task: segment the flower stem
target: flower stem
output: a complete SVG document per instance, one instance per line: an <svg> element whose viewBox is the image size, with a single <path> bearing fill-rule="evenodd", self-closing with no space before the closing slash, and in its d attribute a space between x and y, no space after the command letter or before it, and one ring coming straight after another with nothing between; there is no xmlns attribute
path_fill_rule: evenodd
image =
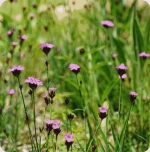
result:
<svg viewBox="0 0 150 152"><path fill-rule="evenodd" d="M30 139L31 144L32 148L32 152L33 150L33 140L31 131L30 127L29 122L27 119L28 119L27 109L25 104L24 97L22 91L21 85L20 82L19 77L17 77L20 91L22 99L24 110L26 118L26 122L27 122L28 128Z"/></svg>
<svg viewBox="0 0 150 152"><path fill-rule="evenodd" d="M77 82L79 87L79 91L80 97L82 101L83 113L84 121L85 135L85 151L86 149L86 122L85 109L85 105L83 97L81 92L81 88L79 82L77 75L76 76Z"/></svg>
<svg viewBox="0 0 150 152"><path fill-rule="evenodd" d="M34 125L35 137L37 150L39 152L40 151L39 148L37 138L36 125L36 119L35 106L34 93L34 89L32 95L33 111L33 115L34 119L33 117L34 121Z"/></svg>
<svg viewBox="0 0 150 152"><path fill-rule="evenodd" d="M120 78L120 83L119 96L119 121L121 117L121 109L122 111L121 106L121 96L122 86L121 82L122 80Z"/></svg>

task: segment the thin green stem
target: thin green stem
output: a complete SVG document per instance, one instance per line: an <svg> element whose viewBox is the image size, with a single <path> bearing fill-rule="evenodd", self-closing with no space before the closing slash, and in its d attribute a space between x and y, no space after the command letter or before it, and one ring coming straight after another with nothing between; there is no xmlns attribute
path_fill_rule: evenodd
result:
<svg viewBox="0 0 150 152"><path fill-rule="evenodd" d="M121 106L121 97L122 85L121 81L122 81L120 78L120 83L119 96L119 121L121 117L121 109L122 111Z"/></svg>
<svg viewBox="0 0 150 152"><path fill-rule="evenodd" d="M49 81L48 72L49 74L48 67L48 54L47 56L46 64L46 68L47 80L47 90L48 92L49 85Z"/></svg>
<svg viewBox="0 0 150 152"><path fill-rule="evenodd" d="M85 134L85 151L86 149L86 122L85 109L85 103L81 92L81 88L79 82L77 75L76 76L77 82L79 87L79 91L80 97L82 101L83 111L84 122Z"/></svg>
<svg viewBox="0 0 150 152"><path fill-rule="evenodd" d="M33 110L33 115L34 119L33 117L34 121L34 125L35 137L37 150L39 152L40 151L39 148L37 138L36 125L36 117L35 106L34 93L35 90L33 90L32 96Z"/></svg>
<svg viewBox="0 0 150 152"><path fill-rule="evenodd" d="M28 128L30 139L31 144L32 148L32 152L33 150L33 142L32 135L30 127L29 122L27 119L28 119L27 109L25 104L24 97L22 91L21 85L20 82L19 77L17 77L19 87L22 99L24 110L26 118L26 122L27 122Z"/></svg>

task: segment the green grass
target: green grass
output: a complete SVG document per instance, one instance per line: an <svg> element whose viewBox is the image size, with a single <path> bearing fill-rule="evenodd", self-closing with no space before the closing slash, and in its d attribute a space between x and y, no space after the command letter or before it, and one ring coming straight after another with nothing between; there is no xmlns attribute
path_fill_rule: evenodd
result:
<svg viewBox="0 0 150 152"><path fill-rule="evenodd" d="M22 1L16 2L4 2L0 8L0 79L0 146L7 152L15 152L24 149L31 151L31 145L21 97L18 86L17 80L8 70L14 65L20 65L25 67L25 70L20 73L20 82L23 86L22 90L29 118L29 123L35 144L34 127L34 120L36 117L36 126L38 145L34 144L40 149L35 151L67 151L64 136L67 132L74 134L74 141L72 147L69 151L79 151L88 152L92 151L92 145L97 145L95 152L143 152L147 150L150 145L150 137L149 88L150 90L149 66L150 62L148 57L145 61L137 55L144 51L149 54L150 11L147 3L141 7L137 6L137 1L133 4L128 4L124 1L118 1L117 5L115 0L103 0L87 1L87 5L80 10L76 10L68 13L68 15L59 22L55 13L55 7L62 5L66 6L69 4L65 1L58 1L38 0L36 9L31 6L32 0ZM28 84L24 83L28 76L33 76L40 79L44 85L36 88L35 95L35 117L33 112L34 106L31 98L28 93L29 89ZM61 132L58 136L58 140L56 141L52 130L48 141L45 122L45 119L50 119L50 110L51 112L51 118L60 122L60 126ZM57 87L56 94L54 98L54 102L48 106L45 104L43 94L47 94L47 78L49 81L49 87ZM124 82L119 80L117 71L115 67L122 63L130 68L126 71L127 77ZM11 54L10 50L12 49L11 42L15 41L19 42L18 37L19 32L28 36L22 45L17 45ZM47 57L39 47L41 43L46 43L46 41L55 45L52 49ZM107 117L102 122L98 114L99 112L98 107L103 105L108 107ZM76 80L76 75L68 69L69 63L77 63L81 68ZM115 26L111 28L104 28L100 23L103 20L112 20ZM134 91L138 93L134 106L132 106L129 96L130 91ZM71 122L71 128L67 116L71 112L75 117ZM14 29L14 33L11 38L7 36L7 30ZM8 96L7 91L11 88L15 90L15 94ZM39 7L44 4L48 9L44 11L40 12ZM29 16L32 11L36 16L31 20ZM114 59L110 56L115 52L119 56ZM65 100L68 97L70 101L66 109ZM45 64L48 59L48 78ZM22 16L20 20L16 20L17 14ZM25 54L25 58L19 58L21 53ZM38 128L44 128L41 133ZM120 101L121 110L118 106ZM27 8L23 12L23 7ZM56 49L60 47L60 52ZM55 144L58 149L55 150Z"/></svg>

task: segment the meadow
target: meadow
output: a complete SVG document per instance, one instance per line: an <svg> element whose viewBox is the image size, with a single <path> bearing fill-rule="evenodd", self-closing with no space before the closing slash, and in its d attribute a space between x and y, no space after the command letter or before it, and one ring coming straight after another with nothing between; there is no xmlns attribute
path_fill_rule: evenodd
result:
<svg viewBox="0 0 150 152"><path fill-rule="evenodd" d="M150 61L150 6L143 0L136 0L132 1L122 0L86 0L82 2L77 0L6 0L0 7L0 151L11 152L150 152L150 114L149 110L150 106L150 79L149 75Z"/></svg>

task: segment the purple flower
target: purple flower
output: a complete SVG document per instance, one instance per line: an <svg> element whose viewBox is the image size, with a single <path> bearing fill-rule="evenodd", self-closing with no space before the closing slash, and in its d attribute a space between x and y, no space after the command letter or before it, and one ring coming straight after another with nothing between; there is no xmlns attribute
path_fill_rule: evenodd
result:
<svg viewBox="0 0 150 152"><path fill-rule="evenodd" d="M49 90L54 91L58 88L52 87L50 88L49 89Z"/></svg>
<svg viewBox="0 0 150 152"><path fill-rule="evenodd" d="M25 40L28 38L27 35L23 34L25 35L21 35L20 38L20 39Z"/></svg>
<svg viewBox="0 0 150 152"><path fill-rule="evenodd" d="M102 25L106 28L113 27L114 25L114 23L108 20L103 20L105 21L101 21L101 25Z"/></svg>
<svg viewBox="0 0 150 152"><path fill-rule="evenodd" d="M138 93L137 93L133 91L131 91L130 94L130 100L133 105L134 105L136 97L137 97Z"/></svg>
<svg viewBox="0 0 150 152"><path fill-rule="evenodd" d="M24 58L25 56L24 52L23 54L22 52L19 56L21 57L19 58Z"/></svg>
<svg viewBox="0 0 150 152"><path fill-rule="evenodd" d="M11 42L11 45L15 47L16 46L18 45L18 42Z"/></svg>
<svg viewBox="0 0 150 152"><path fill-rule="evenodd" d="M115 59L118 55L119 54L116 53L112 54L112 58Z"/></svg>
<svg viewBox="0 0 150 152"><path fill-rule="evenodd" d="M55 121L53 120L45 120L46 128L48 135L49 135L51 130L53 129L52 126Z"/></svg>
<svg viewBox="0 0 150 152"><path fill-rule="evenodd" d="M99 106L99 117L102 119L106 118L107 114L106 114L108 110L108 108L106 107L101 106L100 108Z"/></svg>
<svg viewBox="0 0 150 152"><path fill-rule="evenodd" d="M10 38L13 34L13 30L8 30L7 33L7 34Z"/></svg>
<svg viewBox="0 0 150 152"><path fill-rule="evenodd" d="M42 43L44 44L40 44L40 47L47 56L48 54L54 46L53 44L47 43Z"/></svg>
<svg viewBox="0 0 150 152"><path fill-rule="evenodd" d="M35 15L34 13L30 13L29 15L30 19L33 19Z"/></svg>
<svg viewBox="0 0 150 152"><path fill-rule="evenodd" d="M70 69L70 70L76 74L78 74L80 71L80 66L76 65L78 64L72 63L67 67Z"/></svg>
<svg viewBox="0 0 150 152"><path fill-rule="evenodd" d="M27 83L29 83L29 87L33 90L37 88L37 86L42 86L43 84L39 79L32 76L31 77L27 77L29 78L24 81Z"/></svg>
<svg viewBox="0 0 150 152"><path fill-rule="evenodd" d="M118 73L120 76L121 78L124 73L125 75L126 70L130 69L127 67L122 63L123 64L121 64L115 68L118 69Z"/></svg>
<svg viewBox="0 0 150 152"><path fill-rule="evenodd" d="M119 76L119 79L120 77L123 82L127 76L127 74L123 74L122 76Z"/></svg>
<svg viewBox="0 0 150 152"><path fill-rule="evenodd" d="M65 143L67 147L68 152L70 147L73 143L74 141L73 137L74 138L72 134L66 134L65 137L66 142Z"/></svg>
<svg viewBox="0 0 150 152"><path fill-rule="evenodd" d="M24 67L23 67L19 65L15 66L12 67L12 68L8 70L8 72L12 72L14 76L18 77L20 74L20 72L24 70Z"/></svg>
<svg viewBox="0 0 150 152"><path fill-rule="evenodd" d="M15 91L14 89L10 89L9 91L8 89L8 94L12 95L13 93L14 95Z"/></svg>
<svg viewBox="0 0 150 152"><path fill-rule="evenodd" d="M55 121L52 126L55 136L56 134L56 139L57 141L57 137L60 132L61 132L60 127L60 123L56 121Z"/></svg>
<svg viewBox="0 0 150 152"><path fill-rule="evenodd" d="M142 53L138 54L138 56L144 58L142 59L147 59L145 58L150 57L150 54L148 54L145 52L140 52Z"/></svg>

